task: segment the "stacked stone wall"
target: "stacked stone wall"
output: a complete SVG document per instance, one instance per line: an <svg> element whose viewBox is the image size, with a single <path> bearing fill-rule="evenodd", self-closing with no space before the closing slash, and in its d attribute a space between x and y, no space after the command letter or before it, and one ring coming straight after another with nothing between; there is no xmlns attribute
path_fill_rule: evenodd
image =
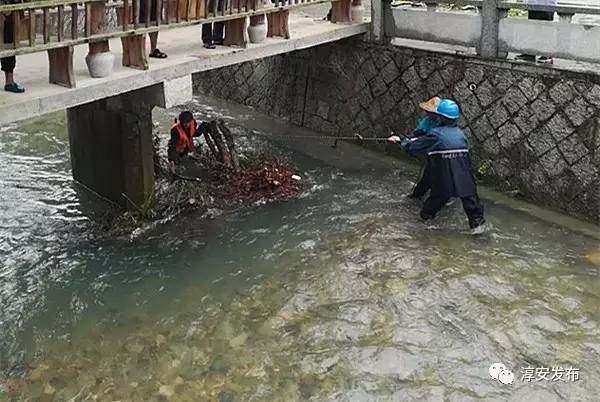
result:
<svg viewBox="0 0 600 402"><path fill-rule="evenodd" d="M357 132L364 136L386 136L391 130L407 134L415 125L419 116L418 103L434 95L455 97L465 114L461 120L469 136L476 166L491 160L488 178L501 189L517 190L528 199L600 222L600 76L507 62L485 61L478 59L397 47L372 45L356 38L198 74L194 79L197 91L247 105L302 126L328 134L349 134Z"/></svg>

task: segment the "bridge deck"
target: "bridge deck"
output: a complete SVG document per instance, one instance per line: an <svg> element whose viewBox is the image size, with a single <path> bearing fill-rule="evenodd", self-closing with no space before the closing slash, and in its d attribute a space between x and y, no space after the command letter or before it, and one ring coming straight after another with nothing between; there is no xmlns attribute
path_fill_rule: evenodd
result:
<svg viewBox="0 0 600 402"><path fill-rule="evenodd" d="M149 59L149 70L143 71L121 66L121 44L119 39L110 42L111 50L115 55L115 68L113 74L106 78L90 78L85 63L88 46L75 46L74 71L76 76L77 88L70 89L48 83L48 58L45 52L18 56L15 75L19 83L23 84L27 90L24 94L12 94L0 91L0 125L36 116L123 93L194 73L310 47L367 32L368 24L342 25L334 24L304 15L295 13L290 15L290 29L291 39L268 38L262 44L250 44L246 49L231 47L219 47L213 51L201 48L201 39L200 26L176 29L159 33L159 48L170 55L167 59Z"/></svg>

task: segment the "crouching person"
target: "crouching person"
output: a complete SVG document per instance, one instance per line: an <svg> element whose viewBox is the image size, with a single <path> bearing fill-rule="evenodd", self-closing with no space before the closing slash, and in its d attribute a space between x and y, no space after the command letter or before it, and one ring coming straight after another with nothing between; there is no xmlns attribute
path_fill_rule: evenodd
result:
<svg viewBox="0 0 600 402"><path fill-rule="evenodd" d="M391 142L399 143L408 154L414 157L427 156L429 172L428 177L431 190L429 196L426 200L420 213L421 218L425 220L433 219L450 198L455 197L461 198L462 204L469 221L469 226L473 229L479 227L485 222L483 206L477 194L477 187L471 165L467 139L462 129L457 126L457 121L460 116L459 106L453 100L443 99L436 108L433 118L437 120L438 126L429 129L426 134L414 138L401 140L398 136L392 136L387 139Z"/></svg>
<svg viewBox="0 0 600 402"><path fill-rule="evenodd" d="M194 118L193 114L189 111L182 111L171 129L171 137L168 143L168 150L169 170L174 174L176 165L179 164L182 158L189 153L193 152L197 148L194 143L194 137L198 137L202 134L201 127Z"/></svg>

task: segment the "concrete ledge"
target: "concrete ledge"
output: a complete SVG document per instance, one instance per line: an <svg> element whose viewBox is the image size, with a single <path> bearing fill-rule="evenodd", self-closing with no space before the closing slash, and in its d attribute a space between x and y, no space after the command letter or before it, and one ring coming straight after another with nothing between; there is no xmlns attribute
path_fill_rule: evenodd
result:
<svg viewBox="0 0 600 402"><path fill-rule="evenodd" d="M502 48L507 51L530 54L544 55L591 62L600 62L600 26L589 26L559 22L534 21L509 18L500 20L499 31L499 40Z"/></svg>
<svg viewBox="0 0 600 402"><path fill-rule="evenodd" d="M584 75L595 82L600 82L600 64L594 63L579 62L570 60L560 59L555 59L554 65L541 64L537 64L510 59L483 59L476 54L473 48L427 41L399 38L393 38L390 43L408 53L417 52L430 52L467 59L470 63L507 69L537 75L560 77L572 76L573 77Z"/></svg>
<svg viewBox="0 0 600 402"><path fill-rule="evenodd" d="M386 9L386 14L385 21L386 25L385 30L387 35L409 39L421 40L467 46L477 46L481 33L481 16L463 13L432 12L401 9Z"/></svg>
<svg viewBox="0 0 600 402"><path fill-rule="evenodd" d="M111 41L111 49L116 55L115 71L111 77L96 79L90 78L84 61L87 50L86 46L76 46L74 58L77 88L69 89L47 83L48 61L45 53L39 53L18 57L17 62L16 77L27 89L26 94L0 94L0 125L6 124L83 104L198 73L204 71L315 46L366 33L370 24L339 25L319 20L290 16L291 39L287 40L283 39L269 38L261 44L251 45L247 49L223 47L215 50L201 49L200 32L199 27L183 28L160 34L159 47L170 55L164 60L150 59L150 70L143 71L122 67L121 63L120 40Z"/></svg>

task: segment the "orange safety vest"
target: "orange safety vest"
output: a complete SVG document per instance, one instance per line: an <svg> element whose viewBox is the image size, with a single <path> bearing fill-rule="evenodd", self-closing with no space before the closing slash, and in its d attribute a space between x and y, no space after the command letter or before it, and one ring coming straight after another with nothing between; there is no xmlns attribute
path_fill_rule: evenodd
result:
<svg viewBox="0 0 600 402"><path fill-rule="evenodd" d="M188 135L183 128L179 122L173 125L171 129L176 129L179 135L179 137L175 148L177 153L182 154L186 152L192 152L194 149L194 145L193 138L195 134L196 128L196 121L192 119L192 126L190 134Z"/></svg>

